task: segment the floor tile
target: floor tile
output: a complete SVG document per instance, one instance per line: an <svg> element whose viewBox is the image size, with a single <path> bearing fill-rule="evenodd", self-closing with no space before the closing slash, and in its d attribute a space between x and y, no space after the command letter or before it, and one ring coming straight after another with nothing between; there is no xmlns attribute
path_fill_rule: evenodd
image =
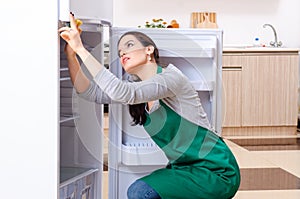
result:
<svg viewBox="0 0 300 199"><path fill-rule="evenodd" d="M248 168L246 169L241 169L241 184L239 190L283 190L296 189L300 189L300 178L280 168Z"/></svg>
<svg viewBox="0 0 300 199"><path fill-rule="evenodd" d="M300 151L298 150L290 150L286 151L256 151L250 152L256 156L266 160L287 171L298 177L300 177Z"/></svg>
<svg viewBox="0 0 300 199"><path fill-rule="evenodd" d="M228 140L225 140L226 143L232 151L238 163L240 168L267 168L278 167L273 163L266 159L262 158L238 145Z"/></svg>
<svg viewBox="0 0 300 199"><path fill-rule="evenodd" d="M236 195L233 199L299 199L300 197L300 190L269 190L263 191L257 190L259 191L238 191Z"/></svg>

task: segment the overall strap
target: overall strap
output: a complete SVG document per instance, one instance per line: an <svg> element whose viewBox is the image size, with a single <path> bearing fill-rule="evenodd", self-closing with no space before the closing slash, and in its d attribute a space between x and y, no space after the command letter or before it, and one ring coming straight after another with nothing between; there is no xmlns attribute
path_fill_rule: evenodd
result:
<svg viewBox="0 0 300 199"><path fill-rule="evenodd" d="M157 74L162 73L162 67L158 65L157 68Z"/></svg>

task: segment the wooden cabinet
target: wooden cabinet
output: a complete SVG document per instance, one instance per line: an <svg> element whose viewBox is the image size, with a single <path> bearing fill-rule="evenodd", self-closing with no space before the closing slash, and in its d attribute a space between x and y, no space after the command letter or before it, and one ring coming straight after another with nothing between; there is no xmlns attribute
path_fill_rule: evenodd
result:
<svg viewBox="0 0 300 199"><path fill-rule="evenodd" d="M291 135L296 133L297 120L298 110L297 106L298 102L298 78L299 56L297 51L293 52L262 52L224 53L223 56L223 113L224 117L223 122L223 135Z"/></svg>
<svg viewBox="0 0 300 199"><path fill-rule="evenodd" d="M298 55L266 55L252 56L250 55L243 58L244 65L242 79L243 79L242 108L243 112L242 117L242 126L284 126L295 125L297 121L297 97L298 75Z"/></svg>
<svg viewBox="0 0 300 199"><path fill-rule="evenodd" d="M241 107L242 97L242 88L241 84L242 78L242 62L241 56L223 56L223 69L222 74L223 90L222 103L223 123L222 127L240 127L242 122L242 111Z"/></svg>

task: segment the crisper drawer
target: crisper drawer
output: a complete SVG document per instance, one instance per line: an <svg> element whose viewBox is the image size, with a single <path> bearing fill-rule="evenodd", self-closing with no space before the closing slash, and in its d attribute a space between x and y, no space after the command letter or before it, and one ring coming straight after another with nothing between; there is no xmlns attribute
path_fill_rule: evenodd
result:
<svg viewBox="0 0 300 199"><path fill-rule="evenodd" d="M122 115L122 121L119 123L122 134L121 154L120 163L124 165L166 165L168 161L164 153L154 142L147 133L142 126L136 125L138 126L132 126L132 118L128 111L128 107L122 104L121 111L115 111L112 107L110 110L112 116L115 117Z"/></svg>
<svg viewBox="0 0 300 199"><path fill-rule="evenodd" d="M70 167L63 167L62 169L61 167L61 172L60 195L60 199L94 199L94 190L96 179L96 172L99 170L95 169L76 168Z"/></svg>
<svg viewBox="0 0 300 199"><path fill-rule="evenodd" d="M74 199L78 197L76 197L77 191L77 185L74 181L73 183L71 183L67 185L60 188L60 199Z"/></svg>
<svg viewBox="0 0 300 199"><path fill-rule="evenodd" d="M150 139L149 142L141 143L131 143L126 145L122 144L122 163L125 165L166 165L168 161L168 160L161 149L156 145L151 143Z"/></svg>

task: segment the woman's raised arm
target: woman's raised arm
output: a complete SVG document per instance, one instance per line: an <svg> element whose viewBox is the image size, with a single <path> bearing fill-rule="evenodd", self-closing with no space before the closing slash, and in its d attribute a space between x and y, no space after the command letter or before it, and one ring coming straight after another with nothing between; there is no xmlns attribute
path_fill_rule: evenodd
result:
<svg viewBox="0 0 300 199"><path fill-rule="evenodd" d="M63 27L59 29L60 35L80 58L83 62L92 76L93 78L97 75L99 71L103 69L105 67L100 63L99 63L97 59L93 57L93 55L84 47L80 37L80 31L76 24L75 18L74 17L72 13L70 13L70 26L72 27ZM72 59L75 57L69 59L72 61L74 61L73 64L77 62L76 61Z"/></svg>

